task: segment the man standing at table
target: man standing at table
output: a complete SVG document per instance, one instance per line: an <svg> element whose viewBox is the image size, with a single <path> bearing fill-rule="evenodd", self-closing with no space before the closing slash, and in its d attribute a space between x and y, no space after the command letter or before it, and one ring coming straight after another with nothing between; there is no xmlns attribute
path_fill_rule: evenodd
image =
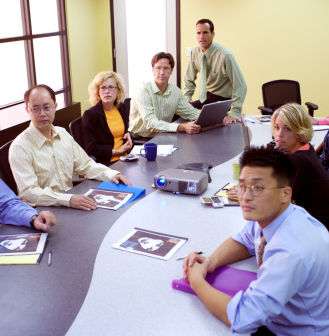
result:
<svg viewBox="0 0 329 336"><path fill-rule="evenodd" d="M19 192L20 198L33 206L66 206L83 210L97 209L97 202L82 194L78 195L67 194L63 193L73 187L72 180L74 176L82 175L87 178L92 179L112 181L116 183L129 183L128 179L116 171L92 160L64 128L53 126L57 105L54 91L46 85L41 84L32 87L26 91L24 98L27 111L31 119L30 126L15 139L10 147L9 154L9 159L11 167Z"/></svg>
<svg viewBox="0 0 329 336"><path fill-rule="evenodd" d="M151 138L161 132L174 132L197 133L200 131L200 126L196 125L194 121L179 124L171 122L175 114L185 119L192 120L197 119L200 111L194 108L190 105L177 86L169 83L169 79L172 73L175 63L173 57L170 53L161 52L153 56L151 61L154 80L142 84L137 90L132 98L130 110L129 130L132 134L132 139L137 139L141 137Z"/></svg>
<svg viewBox="0 0 329 336"><path fill-rule="evenodd" d="M193 106L199 109L205 104L223 100L232 99L233 101L231 112L224 120L224 124L235 122L240 118L242 106L246 93L247 87L245 81L238 65L231 51L213 41L214 35L214 24L208 19L201 19L196 24L196 29L197 39L199 46L194 47L191 52L190 61L185 76L184 81L185 85L184 89L184 93ZM191 100L195 90L197 73L200 73L199 84L199 100L192 102Z"/></svg>
<svg viewBox="0 0 329 336"><path fill-rule="evenodd" d="M0 223L6 224L10 224L20 226L24 226L32 228L37 230L41 230L45 231L52 226L56 225L56 220L55 216L49 211L42 211L38 214L37 210L34 209L27 204L21 201L7 185L0 179Z"/></svg>
<svg viewBox="0 0 329 336"><path fill-rule="evenodd" d="M226 324L236 333L253 333L259 328L255 335L320 335L329 335L329 288L328 284L329 274L329 234L324 226L301 207L291 204L292 189L290 183L294 173L294 166L289 157L277 150L262 147L248 149L240 158L241 171L238 188L239 201L244 217L248 221L241 232L223 242L211 256L207 259L192 252L184 261L184 273L193 289L212 313ZM207 273L223 265L247 258L256 254L258 266L257 280L253 281L245 292L239 291L233 298L214 288L204 279Z"/></svg>

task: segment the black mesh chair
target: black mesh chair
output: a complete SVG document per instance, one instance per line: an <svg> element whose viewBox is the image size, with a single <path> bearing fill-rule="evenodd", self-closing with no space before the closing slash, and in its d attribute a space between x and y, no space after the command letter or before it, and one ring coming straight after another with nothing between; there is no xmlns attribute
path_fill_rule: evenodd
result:
<svg viewBox="0 0 329 336"><path fill-rule="evenodd" d="M70 122L69 126L70 132L75 141L83 148L84 148L84 142L82 128L82 117L80 117Z"/></svg>
<svg viewBox="0 0 329 336"><path fill-rule="evenodd" d="M0 175L4 182L17 194L17 186L12 173L9 162L8 158L8 154L10 146L12 142L13 141L10 141L2 146L0 149Z"/></svg>
<svg viewBox="0 0 329 336"><path fill-rule="evenodd" d="M272 115L275 110L286 103L295 102L301 104L300 86L297 81L289 80L277 80L269 82L262 84L262 90L264 106L259 106L258 108L263 115ZM314 110L318 110L318 105L308 102L306 102L310 116L313 116Z"/></svg>

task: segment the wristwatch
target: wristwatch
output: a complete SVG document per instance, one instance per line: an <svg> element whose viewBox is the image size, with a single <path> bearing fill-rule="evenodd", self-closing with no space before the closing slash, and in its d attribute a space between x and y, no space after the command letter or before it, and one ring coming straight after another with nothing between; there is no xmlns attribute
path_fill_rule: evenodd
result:
<svg viewBox="0 0 329 336"><path fill-rule="evenodd" d="M30 223L31 228L36 229L34 225L34 222L37 217L37 215L33 215L31 218Z"/></svg>

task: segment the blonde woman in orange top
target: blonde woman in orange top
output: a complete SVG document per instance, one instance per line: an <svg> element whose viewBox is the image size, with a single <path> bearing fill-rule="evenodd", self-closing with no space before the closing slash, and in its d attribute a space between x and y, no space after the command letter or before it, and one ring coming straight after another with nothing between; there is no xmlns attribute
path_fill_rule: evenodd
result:
<svg viewBox="0 0 329 336"><path fill-rule="evenodd" d="M87 153L96 157L96 161L108 165L119 159L121 155L125 155L132 149L132 141L128 131L129 115L129 111L124 103L125 95L125 89L120 75L111 71L99 72L89 85L88 89L89 93L89 101L93 106L84 112L82 119L82 124L85 147Z"/></svg>

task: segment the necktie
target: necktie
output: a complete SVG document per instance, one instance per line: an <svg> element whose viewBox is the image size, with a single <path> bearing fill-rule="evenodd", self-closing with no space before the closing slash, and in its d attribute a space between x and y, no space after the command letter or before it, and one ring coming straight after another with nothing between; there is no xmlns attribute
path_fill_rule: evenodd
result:
<svg viewBox="0 0 329 336"><path fill-rule="evenodd" d="M202 56L201 69L200 73L199 92L199 99L202 104L206 99L207 97L207 90L206 86L207 76L206 59L206 55L204 53Z"/></svg>
<svg viewBox="0 0 329 336"><path fill-rule="evenodd" d="M261 235L261 239L260 244L258 248L258 267L260 267L261 266L263 261L263 257L265 246L267 243L263 234L262 232Z"/></svg>

